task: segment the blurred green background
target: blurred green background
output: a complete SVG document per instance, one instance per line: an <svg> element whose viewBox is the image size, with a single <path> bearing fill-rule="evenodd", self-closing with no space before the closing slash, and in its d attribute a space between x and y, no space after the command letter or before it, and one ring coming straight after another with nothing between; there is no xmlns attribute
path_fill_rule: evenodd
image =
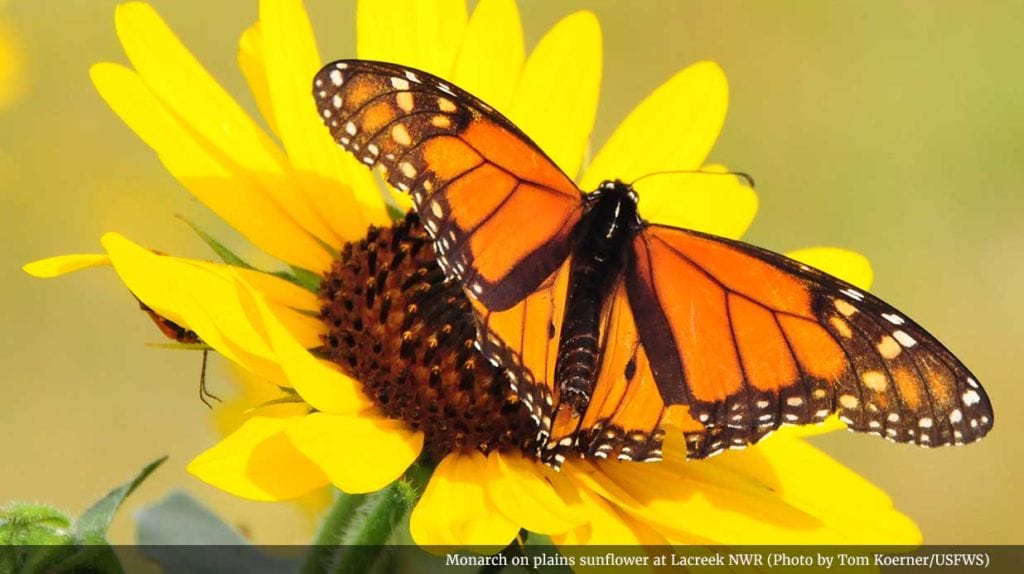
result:
<svg viewBox="0 0 1024 574"><path fill-rule="evenodd" d="M985 441L968 447L926 450L844 432L815 440L827 451L889 492L899 508L919 522L928 543L1023 544L1020 447L1024 394L1018 381L1024 336L1024 224L1024 78L1022 74L1024 2L835 1L831 2L677 1L591 1L520 2L528 48L561 17L583 7L598 14L605 34L605 68L594 149L640 98L677 70L698 59L717 59L730 77L730 116L712 158L756 177L762 207L747 240L780 251L811 245L841 245L868 255L877 271L874 291L929 328L967 363L985 385L997 410L995 430ZM114 542L132 542L131 510L182 485L260 543L303 543L312 536L313 522L293 505L244 502L206 486L184 472L187 461L218 438L209 413L196 397L199 355L146 348L162 338L109 270L81 273L55 281L34 280L19 271L24 262L54 254L97 251L99 235L114 229L146 245L179 255L211 256L175 214L184 214L217 235L243 243L167 175L154 154L107 109L88 80L89 65L102 60L125 61L113 28L114 1L16 0L0 3L0 33L20 46L26 95L0 112L0 325L8 334L0 351L0 499L43 500L76 512L159 454L172 458L130 501L113 529ZM237 38L257 17L256 1L161 0L152 3L200 59L250 111L256 110L235 63ZM307 0L325 60L354 55L354 2ZM207 379L212 391L230 394L231 374L222 361L214 360Z"/></svg>

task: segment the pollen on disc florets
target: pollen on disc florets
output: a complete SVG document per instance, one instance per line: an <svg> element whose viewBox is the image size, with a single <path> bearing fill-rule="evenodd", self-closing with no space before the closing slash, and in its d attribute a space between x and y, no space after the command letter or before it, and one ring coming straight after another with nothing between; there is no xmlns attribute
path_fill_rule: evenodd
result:
<svg viewBox="0 0 1024 574"><path fill-rule="evenodd" d="M424 452L437 459L452 451L477 449L485 453L495 449L518 449L531 456L534 451L536 428L502 370L491 365L473 346L476 335L470 303L458 285L448 282L435 260L429 238L413 213L390 228L371 227L363 240L347 244L320 285L321 317L328 329L323 337L327 354L348 374L362 383L364 391L387 416L405 421L410 427L425 432Z"/></svg>

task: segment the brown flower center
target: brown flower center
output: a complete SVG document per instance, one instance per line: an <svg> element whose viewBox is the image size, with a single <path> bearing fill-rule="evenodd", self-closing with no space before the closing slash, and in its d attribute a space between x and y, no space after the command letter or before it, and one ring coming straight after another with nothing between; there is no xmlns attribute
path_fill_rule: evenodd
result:
<svg viewBox="0 0 1024 574"><path fill-rule="evenodd" d="M412 212L402 221L389 228L370 227L365 239L347 245L320 285L321 317L329 329L324 336L325 350L342 369L362 383L365 392L388 417L402 420L425 433L424 453L436 460L453 451L476 449L485 453L495 450L517 449L531 456L535 449L536 426L514 392L504 371L491 365L473 346L476 334L470 303L458 285L447 281L437 265L429 238Z"/></svg>

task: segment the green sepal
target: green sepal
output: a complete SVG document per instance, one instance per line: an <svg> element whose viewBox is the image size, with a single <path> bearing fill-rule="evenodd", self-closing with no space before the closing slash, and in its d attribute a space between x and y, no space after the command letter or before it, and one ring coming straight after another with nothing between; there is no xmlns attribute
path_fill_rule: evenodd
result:
<svg viewBox="0 0 1024 574"><path fill-rule="evenodd" d="M320 286L323 280L322 276L311 271L297 267L291 265L292 277L293 282L302 287L315 294L319 292Z"/></svg>
<svg viewBox="0 0 1024 574"><path fill-rule="evenodd" d="M181 215L176 216L192 228L192 229L221 259L225 263L232 266L248 269L255 269L227 247L190 220Z"/></svg>

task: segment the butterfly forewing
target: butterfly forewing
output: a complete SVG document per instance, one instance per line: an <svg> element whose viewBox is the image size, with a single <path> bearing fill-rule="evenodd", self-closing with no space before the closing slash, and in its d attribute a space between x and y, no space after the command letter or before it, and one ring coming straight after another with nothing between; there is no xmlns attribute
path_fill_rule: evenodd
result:
<svg viewBox="0 0 1024 574"><path fill-rule="evenodd" d="M411 194L424 225L433 238L439 264L449 276L457 278L468 291L490 309L502 310L513 306L537 288L568 256L569 235L580 216L580 191L524 134L487 104L429 74L384 63L360 61L340 61L328 65L314 78L314 94L321 116L338 143L368 165L379 167L390 184Z"/></svg>

